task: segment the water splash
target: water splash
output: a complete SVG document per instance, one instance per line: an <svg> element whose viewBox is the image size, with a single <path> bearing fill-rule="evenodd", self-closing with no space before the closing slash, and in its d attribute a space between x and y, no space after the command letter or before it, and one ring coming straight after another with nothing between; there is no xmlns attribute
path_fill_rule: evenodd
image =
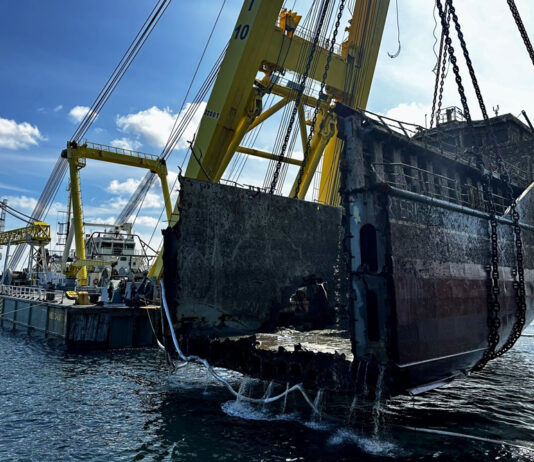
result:
<svg viewBox="0 0 534 462"><path fill-rule="evenodd" d="M244 377L241 382L238 391L238 395L236 399L236 402L240 403L242 401L242 397L247 396L250 386L250 378L246 377Z"/></svg>
<svg viewBox="0 0 534 462"><path fill-rule="evenodd" d="M376 438L379 432L380 428L382 411L381 404L385 367L381 365L379 368L379 372L376 385L375 397L375 401L372 412L373 416L374 431L373 432L374 437Z"/></svg>
<svg viewBox="0 0 534 462"><path fill-rule="evenodd" d="M287 382L286 385L286 394L283 399L282 404L283 402L281 412L282 415L285 414L287 405L287 392L289 389L289 382Z"/></svg>
<svg viewBox="0 0 534 462"><path fill-rule="evenodd" d="M363 375L363 389L362 394L365 398L368 394L369 390L368 391L367 376L369 362L365 362L365 365Z"/></svg>
<svg viewBox="0 0 534 462"><path fill-rule="evenodd" d="M274 385L274 381L271 381L268 385L266 389L262 398L263 399L267 399L271 397ZM267 403L263 403L262 406L262 411L265 412L267 411Z"/></svg>
<svg viewBox="0 0 534 462"><path fill-rule="evenodd" d="M319 389L314 400L314 408L312 412L312 421L316 420L320 421L321 419L323 400L324 389Z"/></svg>
<svg viewBox="0 0 534 462"><path fill-rule="evenodd" d="M399 455L399 451L396 445L390 442L379 440L376 438L369 438L361 434L356 433L353 429L338 428L328 440L328 444L334 446L338 446L350 444L355 444L368 454L379 456L386 456L393 457Z"/></svg>

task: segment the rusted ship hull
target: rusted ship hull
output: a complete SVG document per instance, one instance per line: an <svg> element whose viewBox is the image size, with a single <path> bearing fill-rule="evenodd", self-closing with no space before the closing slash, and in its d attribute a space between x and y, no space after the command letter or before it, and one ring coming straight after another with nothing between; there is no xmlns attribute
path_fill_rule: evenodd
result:
<svg viewBox="0 0 534 462"><path fill-rule="evenodd" d="M329 207L233 187L182 178L179 223L164 232L164 277L174 325L186 353L200 355L218 366L230 368L260 378L348 392L371 390L380 382L385 394L420 393L470 373L488 347L488 265L490 261L489 215L476 206L481 203L476 170L468 159L461 162L426 145L372 125L358 113L340 114L340 136L346 143L342 154L340 191L342 207ZM500 295L500 346L505 342L517 320L514 237L511 222L504 213L498 224ZM527 310L525 327L534 317L534 265L532 250L534 243L534 196L528 188L519 202L523 244ZM442 173L454 167L456 185ZM413 163L404 166L397 159L402 155ZM422 162L433 167L429 170L420 169Z"/></svg>

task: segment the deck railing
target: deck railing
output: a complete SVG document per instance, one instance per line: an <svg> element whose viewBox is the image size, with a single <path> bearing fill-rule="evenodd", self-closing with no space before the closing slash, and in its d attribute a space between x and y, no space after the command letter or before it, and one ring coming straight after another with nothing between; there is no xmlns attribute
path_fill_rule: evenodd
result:
<svg viewBox="0 0 534 462"><path fill-rule="evenodd" d="M11 297L32 300L47 301L61 303L63 302L64 292L59 290L52 290L39 287L3 285L0 285L0 294Z"/></svg>

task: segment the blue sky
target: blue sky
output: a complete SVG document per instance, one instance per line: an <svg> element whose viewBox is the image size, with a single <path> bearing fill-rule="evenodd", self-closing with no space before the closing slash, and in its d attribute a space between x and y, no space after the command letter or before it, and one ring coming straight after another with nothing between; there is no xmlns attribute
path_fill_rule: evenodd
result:
<svg viewBox="0 0 534 462"><path fill-rule="evenodd" d="M61 150L76 128L76 107L89 106L152 8L156 0L76 0L22 0L3 3L0 23L0 197L8 197L11 205L28 213L44 185ZM194 70L221 4L221 0L175 0L100 115L87 137L91 141L107 144L128 144L142 151L159 154L166 137L166 128L178 112ZM402 51L398 59L389 59L387 51L394 52L397 48L395 2L391 2L368 109L422 124L431 103L434 74L433 2L429 0L399 0ZM534 69L528 58L504 0L455 1L488 107L499 104L501 112L518 113L523 108L534 117L534 101L531 85ZM81 175L86 218L111 221L145 171L89 162ZM230 35L242 4L242 0L227 0L192 93L194 95ZM137 231L145 237L149 237L162 207L157 186L141 212ZM534 5L527 0L515 0L527 27L534 39ZM250 161L243 182L261 182L266 163ZM57 211L66 208L66 186L64 182L48 221L54 225ZM459 104L450 76L446 85L445 105ZM185 152L178 149L168 166L174 173ZM295 9L302 13L307 11L311 0L296 0ZM267 130L260 142L265 143L277 132ZM21 226L19 221L8 220L8 228ZM476 107L470 90L471 106Z"/></svg>

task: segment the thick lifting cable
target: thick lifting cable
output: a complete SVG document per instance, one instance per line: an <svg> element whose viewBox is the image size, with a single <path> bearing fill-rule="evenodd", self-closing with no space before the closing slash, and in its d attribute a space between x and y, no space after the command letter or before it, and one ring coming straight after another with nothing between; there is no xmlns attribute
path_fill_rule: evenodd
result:
<svg viewBox="0 0 534 462"><path fill-rule="evenodd" d="M128 69L170 4L172 0L159 0L151 12L149 16L124 54L104 86L98 95L73 135L70 141L80 142L98 116L103 107Z"/></svg>
<svg viewBox="0 0 534 462"><path fill-rule="evenodd" d="M270 194L273 194L276 188L280 171L287 147L289 143L292 129L294 124L298 109L301 102L309 72L312 64L322 28L330 0L324 0L318 25L316 29L315 35L307 61L305 70L301 77L299 84L299 89L293 110L290 117L289 124L277 162L269 190Z"/></svg>
<svg viewBox="0 0 534 462"><path fill-rule="evenodd" d="M527 33L520 15L516 6L514 0L507 0L507 2L522 38L527 49L527 51L533 64L534 64L534 49Z"/></svg>
<svg viewBox="0 0 534 462"><path fill-rule="evenodd" d="M319 109L321 105L323 96L327 96L324 92L327 78L337 36L345 4L345 0L341 0L340 3L338 12L329 48L325 67L315 107L312 121L308 135L306 145L303 156L303 161L298 173L296 188L294 196L296 198L299 194L305 168L308 160L311 143L315 130Z"/></svg>
<svg viewBox="0 0 534 462"><path fill-rule="evenodd" d="M316 31L317 29L322 9L320 5L323 0L314 0L308 12L305 17L302 27L303 36L308 37L310 31ZM293 108L288 103L283 110L281 122L278 128L276 138L273 147L273 152L277 152L281 151L289 125ZM306 42L300 51L295 69L301 69L305 67L310 51L312 48L312 43ZM263 187L268 191L272 182L278 161L273 159L269 164L264 180ZM296 100L299 91L305 92L307 90L311 91L313 83L307 81L303 88L296 87L291 89L287 99ZM284 164L280 168L282 179L278 179L276 190L274 192L280 192L283 186L283 180L289 164ZM291 135L286 152L293 153L295 135ZM293 41L293 35L288 48L288 53ZM326 13L324 21L328 22ZM317 60L314 60L316 66ZM296 80L300 79L299 75Z"/></svg>

